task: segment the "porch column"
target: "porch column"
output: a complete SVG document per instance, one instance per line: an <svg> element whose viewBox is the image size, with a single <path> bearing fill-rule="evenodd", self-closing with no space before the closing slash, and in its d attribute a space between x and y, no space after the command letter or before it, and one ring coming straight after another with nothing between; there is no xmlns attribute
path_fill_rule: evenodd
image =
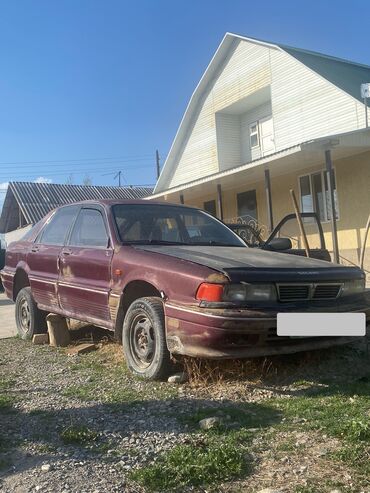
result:
<svg viewBox="0 0 370 493"><path fill-rule="evenodd" d="M334 180L331 155L331 149L325 151L325 156L326 168L328 187L329 198L329 202L331 209L331 216L332 234L333 248L334 258L335 262L339 263L339 254L338 239L336 217L336 213L334 197Z"/></svg>
<svg viewBox="0 0 370 493"><path fill-rule="evenodd" d="M182 194L180 194L180 203L183 204L184 204L184 195Z"/></svg>
<svg viewBox="0 0 370 493"><path fill-rule="evenodd" d="M222 191L221 186L219 183L217 186L217 197L218 207L219 219L223 220L223 212L222 195Z"/></svg>
<svg viewBox="0 0 370 493"><path fill-rule="evenodd" d="M272 232L274 226L273 225L273 212L272 207L271 186L270 173L269 169L265 169L264 173L265 179L266 204L267 208L267 215L269 232Z"/></svg>

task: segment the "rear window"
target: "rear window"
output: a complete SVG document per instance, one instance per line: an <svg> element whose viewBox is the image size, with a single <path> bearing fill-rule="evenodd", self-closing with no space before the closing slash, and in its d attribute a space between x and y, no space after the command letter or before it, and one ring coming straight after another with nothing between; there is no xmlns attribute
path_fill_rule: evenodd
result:
<svg viewBox="0 0 370 493"><path fill-rule="evenodd" d="M80 206L67 206L69 207L64 207L56 211L50 221L45 227L42 232L41 237L39 243L43 244L52 245L64 245L65 241L76 216Z"/></svg>

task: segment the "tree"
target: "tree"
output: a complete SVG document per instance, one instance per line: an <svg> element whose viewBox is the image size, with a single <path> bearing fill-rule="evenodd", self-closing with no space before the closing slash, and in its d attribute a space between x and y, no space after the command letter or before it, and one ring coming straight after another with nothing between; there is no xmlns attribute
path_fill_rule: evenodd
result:
<svg viewBox="0 0 370 493"><path fill-rule="evenodd" d="M92 185L92 181L91 177L87 174L86 174L83 179L83 182L82 182L84 186L90 186Z"/></svg>

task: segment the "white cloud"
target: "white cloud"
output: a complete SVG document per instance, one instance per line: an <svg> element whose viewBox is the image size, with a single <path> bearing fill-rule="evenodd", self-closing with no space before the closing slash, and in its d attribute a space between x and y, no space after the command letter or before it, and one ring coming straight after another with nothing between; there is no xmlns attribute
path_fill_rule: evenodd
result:
<svg viewBox="0 0 370 493"><path fill-rule="evenodd" d="M0 183L0 190L7 190L9 183L7 182L2 182L4 183Z"/></svg>
<svg viewBox="0 0 370 493"><path fill-rule="evenodd" d="M39 177L33 181L36 183L52 183L52 179L41 176Z"/></svg>

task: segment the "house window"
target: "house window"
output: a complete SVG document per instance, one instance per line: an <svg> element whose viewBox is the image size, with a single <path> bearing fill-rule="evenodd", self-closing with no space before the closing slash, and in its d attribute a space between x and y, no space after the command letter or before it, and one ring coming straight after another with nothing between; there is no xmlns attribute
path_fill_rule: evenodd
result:
<svg viewBox="0 0 370 493"><path fill-rule="evenodd" d="M215 200L212 200L204 202L203 206L204 210L213 215L214 216L216 216L216 202Z"/></svg>
<svg viewBox="0 0 370 493"><path fill-rule="evenodd" d="M316 212L318 215L320 220L324 222L331 220L332 214L330 203L330 199L328 186L327 174L325 170L302 176L299 178L302 212ZM336 218L339 219L339 212L335 176L334 172L334 201L336 213Z"/></svg>
<svg viewBox="0 0 370 493"><path fill-rule="evenodd" d="M258 122L255 122L250 125L250 142L251 148L254 148L259 147L259 127Z"/></svg>

